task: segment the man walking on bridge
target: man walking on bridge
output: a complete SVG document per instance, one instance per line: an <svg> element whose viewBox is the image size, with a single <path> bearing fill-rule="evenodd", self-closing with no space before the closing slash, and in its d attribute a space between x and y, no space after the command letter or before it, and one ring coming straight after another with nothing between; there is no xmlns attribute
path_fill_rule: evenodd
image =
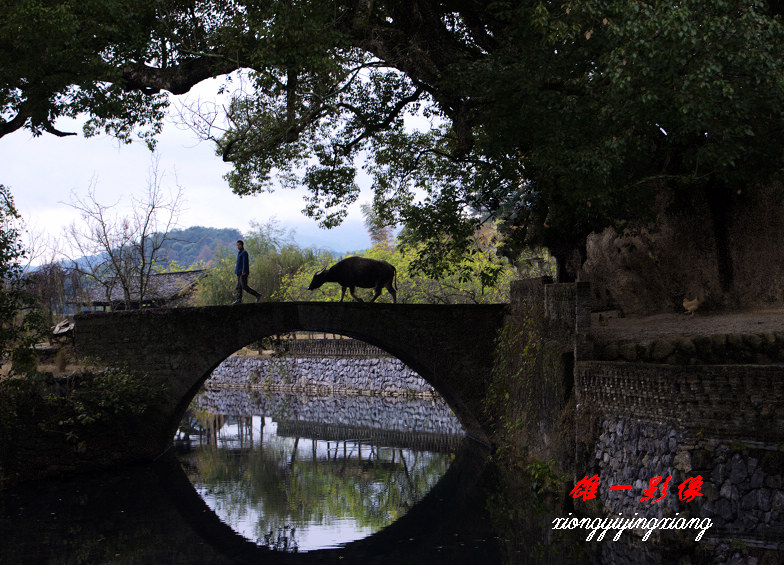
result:
<svg viewBox="0 0 784 565"><path fill-rule="evenodd" d="M243 290L256 297L256 303L260 300L261 296L258 292L248 286L249 264L249 257L248 253L244 248L244 242L239 239L236 243L238 251L236 266L235 272L237 276L236 298L232 304L240 304L242 301L242 294Z"/></svg>

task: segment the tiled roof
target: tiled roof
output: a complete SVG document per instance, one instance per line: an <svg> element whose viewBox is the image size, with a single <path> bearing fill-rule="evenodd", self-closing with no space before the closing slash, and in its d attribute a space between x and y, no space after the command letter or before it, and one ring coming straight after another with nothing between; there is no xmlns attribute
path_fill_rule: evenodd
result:
<svg viewBox="0 0 784 565"><path fill-rule="evenodd" d="M206 270L193 270L176 272L151 274L144 301L157 302L168 302L173 300L194 287L198 280L206 275ZM103 306L118 302L124 302L124 294L121 286L118 282L112 288L110 300L107 302L105 289L102 285L92 288L89 293L89 302L94 306ZM139 281L136 277L132 283L131 296L133 300L138 297L138 289Z"/></svg>

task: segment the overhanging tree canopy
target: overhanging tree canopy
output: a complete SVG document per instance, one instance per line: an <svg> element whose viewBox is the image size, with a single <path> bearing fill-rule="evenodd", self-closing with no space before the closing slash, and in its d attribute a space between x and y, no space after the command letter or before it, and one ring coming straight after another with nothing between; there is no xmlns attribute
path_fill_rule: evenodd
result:
<svg viewBox="0 0 784 565"><path fill-rule="evenodd" d="M203 135L214 140L219 154L235 166L227 178L234 192L248 194L270 188L274 175L307 185L311 195L306 211L327 226L336 225L357 195L356 166L365 161L374 179L375 209L382 218L406 224L408 237L425 243L422 265L434 272L456 252L465 252L476 225L493 217L503 221L510 253L523 243L545 243L562 260L594 229L646 217L658 189L686 196L704 192L717 219L728 212L736 195L776 176L784 164L781 148L784 100L784 35L778 2L699 0L670 2L623 0L551 1L407 0L277 0L45 1L0 1L0 64L1 136L21 128L62 135L53 124L60 115L91 114L87 134L103 130L128 140L134 130L149 140L157 133L167 101L161 92L184 93L203 79L249 68L249 85L227 107L228 126L219 130L210 115L196 116ZM418 113L436 120L429 131L405 129L404 116Z"/></svg>

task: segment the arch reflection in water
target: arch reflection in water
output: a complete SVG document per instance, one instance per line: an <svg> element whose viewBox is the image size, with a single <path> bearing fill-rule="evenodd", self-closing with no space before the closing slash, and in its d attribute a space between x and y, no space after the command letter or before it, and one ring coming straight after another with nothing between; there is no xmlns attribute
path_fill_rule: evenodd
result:
<svg viewBox="0 0 784 565"><path fill-rule="evenodd" d="M200 434L188 442L194 450L181 455L181 462L196 490L208 506L232 529L261 546L287 551L306 551L339 546L377 532L400 517L426 494L448 469L463 435L407 430L400 420L399 401L376 397L372 402L380 424L387 419L396 423L391 430L331 422L326 424L259 415L226 416L191 410L186 430ZM285 397L276 401L287 405Z"/></svg>

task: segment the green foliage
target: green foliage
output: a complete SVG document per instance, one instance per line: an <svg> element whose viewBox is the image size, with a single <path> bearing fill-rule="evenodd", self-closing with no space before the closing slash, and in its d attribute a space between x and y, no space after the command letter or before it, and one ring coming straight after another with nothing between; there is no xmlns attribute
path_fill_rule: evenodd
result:
<svg viewBox="0 0 784 565"><path fill-rule="evenodd" d="M148 380L124 369L110 368L104 370L78 373L56 383L51 376L36 372L30 372L25 376L0 380L0 437L4 438L4 444L11 451L18 449L18 443L26 437L24 430L30 426L37 426L38 431L50 437L64 438L72 444L77 445L86 429L92 426L100 426L101 432L111 435L112 430L125 431L135 418L141 417L162 396L163 388L151 387Z"/></svg>
<svg viewBox="0 0 784 565"><path fill-rule="evenodd" d="M529 244L545 245L562 260L583 243L588 232L649 217L658 191L689 191L709 187L713 178L744 191L779 174L784 162L779 148L784 117L783 28L764 3L696 0L676 4L600 0L578 3L511 2L490 4L478 12L447 3L422 26L430 25L453 40L448 49L439 36L416 27L419 58L413 61L388 55L393 40L363 58L326 50L316 66L333 70L328 77L306 65L297 66L298 79L333 81L327 102L319 104L308 89L281 79L276 87L243 99L245 109L255 102L272 128L299 128L293 141L260 129L259 137L281 140L274 148L258 144L254 136L237 137L250 129L250 117L224 139L256 150L246 159L247 149L232 148L232 188L242 193L258 191L276 166L290 176L308 159L315 162L299 180L314 194L307 213L332 226L356 196L352 161L366 150L373 182L376 212L389 224L404 224L410 244L420 244L416 266L434 277L470 252L470 240L479 225L491 218L502 219L506 253L513 257ZM395 107L414 114L422 105L440 121L426 133L407 129ZM369 28L381 20L406 29L392 3L379 1L364 22ZM355 81L351 69L367 65L363 81ZM338 22L323 22L351 36ZM268 110L277 106L277 119L269 118Z"/></svg>
<svg viewBox="0 0 784 565"><path fill-rule="evenodd" d="M527 435L528 430L535 429L540 413L539 399L541 391L539 388L542 357L543 335L537 317L534 315L521 318L511 316L504 325L498 335L492 379L484 403L484 410L493 427L493 439L498 448L501 457L507 457L519 464L528 458L528 449L531 442Z"/></svg>
<svg viewBox="0 0 784 565"><path fill-rule="evenodd" d="M16 211L11 193L7 187L0 185L0 364L10 357L11 371L15 373L24 373L33 369L36 362L32 347L41 337L43 330L43 318L38 308L34 296L26 289L27 283L24 277L21 261L25 254L20 238L21 234L20 217Z"/></svg>
<svg viewBox="0 0 784 565"><path fill-rule="evenodd" d="M361 209L364 219L365 226L367 230L373 245L390 245L394 236L394 231L392 227L384 222L375 211L370 203L362 203Z"/></svg>
<svg viewBox="0 0 784 565"><path fill-rule="evenodd" d="M387 261L397 269L397 298L399 303L508 303L510 282L521 276L521 272L533 274L543 267L536 254L529 251L530 263L520 260L521 267L517 269L504 259L497 258L490 233L478 235L475 252L449 268L449 272L442 271L441 279L433 279L415 267L421 255L420 246L396 248L386 244L379 244L359 254L363 257ZM315 291L307 290L314 273L320 269L334 264L336 260L329 255L321 255L285 279L275 298L286 301L305 301L309 300L330 301L340 301L341 286L330 282ZM372 290L357 289L356 293L366 301L373 297ZM383 291L378 301L392 302L387 291ZM348 295L347 300L354 300Z"/></svg>
<svg viewBox="0 0 784 565"><path fill-rule="evenodd" d="M254 231L242 238L250 257L250 272L247 284L260 293L263 301L268 301L277 294L284 278L295 272L304 264L312 262L317 254L313 249L301 249L292 242L290 235L272 221L263 225L253 224ZM237 280L235 272L237 250L235 239L229 247L220 247L216 254L214 266L209 269L208 276L199 282L198 301L199 305L215 305L231 303L234 299Z"/></svg>
<svg viewBox="0 0 784 565"><path fill-rule="evenodd" d="M159 133L167 96L151 92L129 91L123 88L119 80L123 63L134 58L141 60L160 55L160 46L151 35L152 28L164 22L156 22L155 5L124 0L108 2L93 0L74 2L41 2L36 0L0 1L0 10L4 15L0 28L0 104L4 116L12 117L1 129L13 131L21 126L30 129L35 136L44 132L65 135L54 128L54 121L61 116L73 117L87 111L93 116L84 129L89 136L104 130L125 141L131 141L133 132L137 130L140 138L152 143L155 134Z"/></svg>
<svg viewBox="0 0 784 565"><path fill-rule="evenodd" d="M182 93L205 78L247 69L226 107L228 129L214 129L218 115L193 115L194 126L233 167L226 177L234 193L250 194L283 186L304 185L311 191L305 211L327 228L340 223L358 196L357 167L363 161L373 180L374 208L385 225L406 225L408 244L419 253L415 265L434 276L471 253L470 241L480 225L500 220L505 252L513 258L527 246L546 246L561 262L593 230L649 219L654 199L662 191L684 197L678 205L688 212L688 196L696 191L752 194L755 186L778 178L784 164L781 150L784 118L784 29L779 2L690 0L675 3L628 0L475 2L418 0L261 2L213 0L198 3L117 1L49 2L0 2L4 17L0 27L0 135L24 127L36 134L53 129L56 117L90 113L87 134L105 130L127 141L136 127L148 142L159 128L166 99L159 90ZM425 132L411 128L412 115L432 122Z"/></svg>
<svg viewBox="0 0 784 565"><path fill-rule="evenodd" d="M98 422L110 426L115 423L114 419L142 415L151 406L152 402L162 391L151 388L148 380L140 377L131 372L114 368L110 368L99 372L82 374L71 378L65 390L57 394L51 394L45 400L52 409L52 413L60 415L56 425L67 430L67 435L74 435L78 433L78 429Z"/></svg>
<svg viewBox="0 0 784 565"><path fill-rule="evenodd" d="M487 509L501 540L501 551L507 554L511 563L522 550L542 562L581 562L578 556L581 547L570 533L549 531L551 516L565 515L565 488L570 470L563 471L568 458L561 458L555 445L560 439L551 435L546 449L542 449L542 423L548 416L546 383L544 378L547 350L541 305L530 304L520 310L531 313L525 316L510 316L498 336L492 377L484 403L485 416L492 424L494 483L499 486L488 495ZM567 426L562 432L574 434L574 429Z"/></svg>
<svg viewBox="0 0 784 565"><path fill-rule="evenodd" d="M548 494L561 492L566 483L566 477L556 469L557 463L555 460L543 461L534 460L527 465L526 469L530 478L530 485L533 495L540 498Z"/></svg>
<svg viewBox="0 0 784 565"><path fill-rule="evenodd" d="M496 163L510 157L529 184L515 193L504 190L498 194L514 196L509 222L553 247L568 235L572 245L592 230L650 216L653 201L659 191L689 192L710 187L712 179L744 192L778 175L784 164L778 147L784 112L784 76L781 65L784 28L763 3L696 0L671 3L596 0L587 2L535 5L532 18L517 18L512 33L538 39L542 46L527 57L515 58L516 47L487 59L475 76L486 83L486 95L497 95L499 103L481 109L502 115L524 109L524 120L484 119L488 153L500 155ZM540 70L519 80L532 66Z"/></svg>
<svg viewBox="0 0 784 565"><path fill-rule="evenodd" d="M209 305L230 304L234 299L234 288L236 285L236 275L234 275L234 268L235 260L229 247L218 249L213 267L209 269L208 276L201 280L198 285L197 296L197 305ZM253 268L253 260L251 260L251 268ZM251 276L248 280L252 280Z"/></svg>

